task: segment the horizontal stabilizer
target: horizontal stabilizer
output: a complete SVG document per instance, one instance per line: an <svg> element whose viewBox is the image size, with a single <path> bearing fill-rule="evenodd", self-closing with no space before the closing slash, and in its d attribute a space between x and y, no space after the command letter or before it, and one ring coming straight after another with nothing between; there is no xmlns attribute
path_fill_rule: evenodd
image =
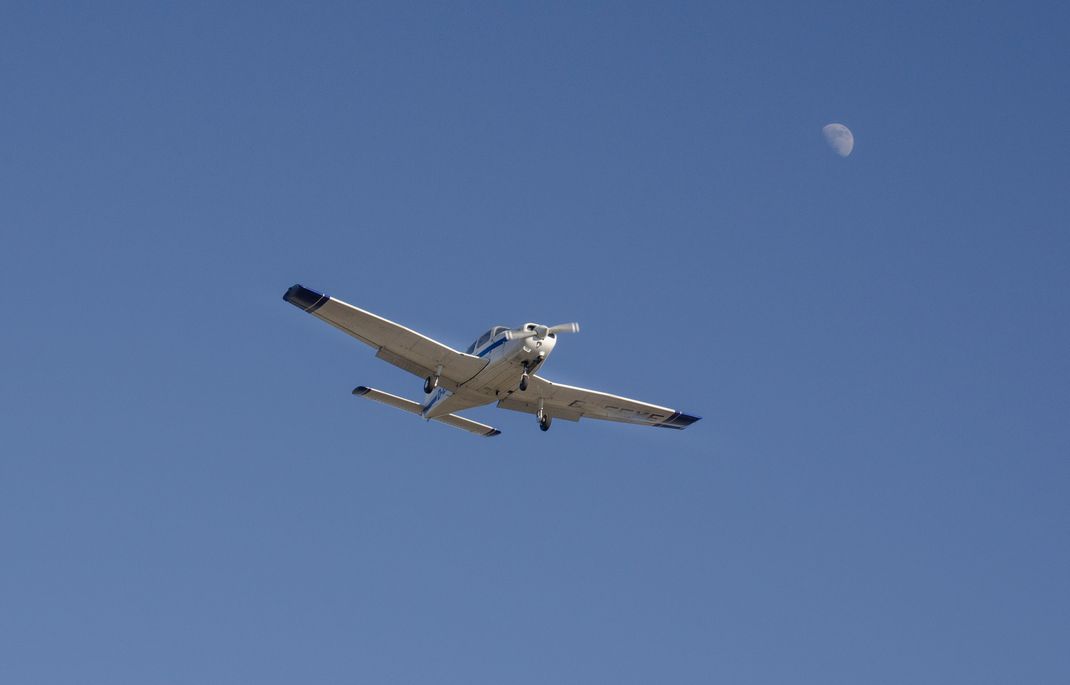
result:
<svg viewBox="0 0 1070 685"><path fill-rule="evenodd" d="M417 402L375 389L361 386L354 389L352 394L376 401L422 417L422 406ZM484 424L453 414L449 414L431 419L433 420L486 437L492 437L500 434L500 431Z"/></svg>

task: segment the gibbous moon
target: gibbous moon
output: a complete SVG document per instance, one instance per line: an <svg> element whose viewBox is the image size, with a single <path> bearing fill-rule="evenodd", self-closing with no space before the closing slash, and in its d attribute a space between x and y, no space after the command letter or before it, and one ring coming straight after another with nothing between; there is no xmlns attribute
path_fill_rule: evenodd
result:
<svg viewBox="0 0 1070 685"><path fill-rule="evenodd" d="M842 157L847 157L853 151L854 139L852 132L845 125L838 123L830 123L823 127L822 131L826 141L833 150Z"/></svg>

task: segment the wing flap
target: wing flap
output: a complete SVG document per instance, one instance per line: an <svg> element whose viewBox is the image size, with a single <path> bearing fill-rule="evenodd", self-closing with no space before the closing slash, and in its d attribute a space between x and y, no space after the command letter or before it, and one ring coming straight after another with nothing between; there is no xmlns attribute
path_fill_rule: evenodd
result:
<svg viewBox="0 0 1070 685"><path fill-rule="evenodd" d="M537 400L530 402L510 397L499 401L496 405L500 408L534 415L537 414L538 408ZM560 419L572 421L579 421L583 414L564 407L556 405L551 407L551 415L556 419Z"/></svg>
<svg viewBox="0 0 1070 685"><path fill-rule="evenodd" d="M383 347L379 347L376 353L376 357L416 376L425 378L433 373L433 369L421 365L413 361L391 351ZM451 391L456 389L456 384L447 378L442 378L439 383Z"/></svg>

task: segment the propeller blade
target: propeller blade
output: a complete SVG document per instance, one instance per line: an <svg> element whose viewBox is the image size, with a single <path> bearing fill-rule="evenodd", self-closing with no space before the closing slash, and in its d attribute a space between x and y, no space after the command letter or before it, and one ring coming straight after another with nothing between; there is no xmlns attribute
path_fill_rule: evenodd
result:
<svg viewBox="0 0 1070 685"><path fill-rule="evenodd" d="M571 323L559 324L548 328L547 333L578 333L580 329L579 323L573 322Z"/></svg>
<svg viewBox="0 0 1070 685"><path fill-rule="evenodd" d="M510 330L505 333L506 339L511 340L525 339L535 337L542 339L551 334L564 333L575 333L579 331L579 323L568 323L549 327L535 324L532 330L521 329L519 330Z"/></svg>

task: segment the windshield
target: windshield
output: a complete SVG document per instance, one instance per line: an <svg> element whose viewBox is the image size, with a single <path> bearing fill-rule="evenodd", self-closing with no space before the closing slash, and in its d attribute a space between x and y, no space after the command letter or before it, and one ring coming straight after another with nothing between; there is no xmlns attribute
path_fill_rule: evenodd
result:
<svg viewBox="0 0 1070 685"><path fill-rule="evenodd" d="M493 327L481 336L466 349L466 354L474 354L476 350L482 347L486 344L493 338L497 336L504 331L508 330L508 327L499 325Z"/></svg>

